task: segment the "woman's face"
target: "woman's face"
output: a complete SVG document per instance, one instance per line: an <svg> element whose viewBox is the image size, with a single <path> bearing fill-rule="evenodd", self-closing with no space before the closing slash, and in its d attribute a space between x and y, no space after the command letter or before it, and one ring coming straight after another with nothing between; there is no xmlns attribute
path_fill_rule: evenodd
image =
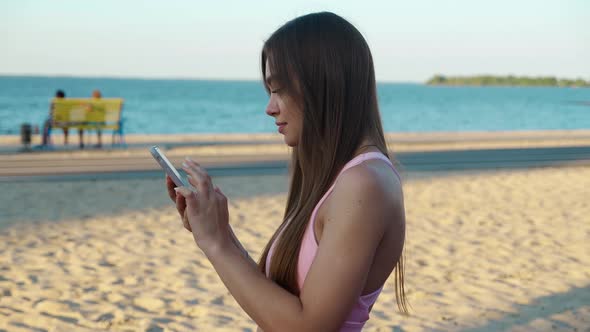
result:
<svg viewBox="0 0 590 332"><path fill-rule="evenodd" d="M270 92L270 98L266 109L266 113L275 119L275 124L277 125L279 133L283 134L285 143L289 146L294 147L299 143L302 127L302 112L293 98L287 95L286 91L282 90L282 87L277 85L277 81L273 81L268 62L266 64L265 81Z"/></svg>

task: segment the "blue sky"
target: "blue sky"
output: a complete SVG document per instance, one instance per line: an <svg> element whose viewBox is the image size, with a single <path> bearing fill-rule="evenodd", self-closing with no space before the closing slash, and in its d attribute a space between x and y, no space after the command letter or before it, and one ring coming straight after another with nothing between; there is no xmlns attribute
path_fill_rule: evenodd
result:
<svg viewBox="0 0 590 332"><path fill-rule="evenodd" d="M543 75L590 78L590 1L471 0L339 1L293 1L219 0L215 1L93 0L1 0L0 9L0 74L22 74L131 77L230 79L259 79L259 53L264 40L283 23L297 16L311 12L326 10L334 12L349 20L363 33L371 48L375 60L377 80L382 81L423 81L437 72L450 75L489 74Z"/></svg>

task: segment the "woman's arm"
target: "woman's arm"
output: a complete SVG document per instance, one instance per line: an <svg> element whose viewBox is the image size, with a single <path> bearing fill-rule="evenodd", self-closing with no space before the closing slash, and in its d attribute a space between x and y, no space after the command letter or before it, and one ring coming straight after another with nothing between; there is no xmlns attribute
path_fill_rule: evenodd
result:
<svg viewBox="0 0 590 332"><path fill-rule="evenodd" d="M302 304L298 297L285 290L269 279L254 265L249 262L235 245L229 244L203 250L205 254L232 295L245 312L265 331L301 331L306 330L301 326L304 320L302 314Z"/></svg>
<svg viewBox="0 0 590 332"><path fill-rule="evenodd" d="M184 169L192 175L192 184L201 186L197 196L185 189L178 190L187 198L187 211L195 215L188 217L197 243L211 262L219 276L238 303L253 320L265 331L330 331L339 329L361 293L377 247L383 235L385 222L392 214L389 208L382 206L383 196L376 181L361 168L353 168L344 174L332 194L335 207L327 212L320 246L299 297L288 292L269 279L244 257L238 246L233 243L227 229L227 221L218 217L226 213L217 209L224 205L222 196L213 201L203 193L211 180L200 167L192 166Z"/></svg>
<svg viewBox="0 0 590 332"><path fill-rule="evenodd" d="M229 229L232 241L233 244L239 249L242 254L249 262L251 264L258 268L258 266L257 262L252 259L247 250L243 246L233 231L233 230L230 224Z"/></svg>

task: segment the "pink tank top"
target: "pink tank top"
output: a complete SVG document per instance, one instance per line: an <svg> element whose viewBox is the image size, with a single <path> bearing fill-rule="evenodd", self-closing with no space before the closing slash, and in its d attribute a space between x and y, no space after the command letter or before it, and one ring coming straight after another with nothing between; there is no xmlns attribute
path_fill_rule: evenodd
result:
<svg viewBox="0 0 590 332"><path fill-rule="evenodd" d="M334 183L323 196L314 209L303 237L298 259L297 276L297 282L300 289L302 289L305 279L318 250L318 244L315 237L314 226L317 213L322 204L333 191L336 181ZM347 332L360 331L369 317L369 310L376 301L383 287L383 286L371 293L359 296L353 308L340 330L342 332ZM392 169L397 177L401 179L398 173L389 159L381 153L377 152L369 152L358 155L347 163L340 172L337 177L348 169L358 165L367 160L376 159L380 159L386 162ZM267 278L270 274L269 269L276 242L276 239L271 246L267 257L266 266L266 272Z"/></svg>

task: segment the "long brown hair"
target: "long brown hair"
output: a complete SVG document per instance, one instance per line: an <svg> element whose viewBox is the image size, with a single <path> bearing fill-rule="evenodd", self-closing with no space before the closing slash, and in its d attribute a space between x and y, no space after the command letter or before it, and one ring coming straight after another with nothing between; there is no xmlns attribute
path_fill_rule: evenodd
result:
<svg viewBox="0 0 590 332"><path fill-rule="evenodd" d="M297 284L297 262L302 239L313 210L321 198L327 191L344 165L353 158L356 150L366 138L370 139L382 153L389 157L385 141L377 102L376 85L372 56L368 46L360 32L350 23L333 13L323 12L305 15L288 22L271 35L264 45L261 60L263 77L265 77L267 61L271 75L283 93L299 103L303 118L302 130L299 142L293 149L291 164L291 180L283 222L266 246L259 262L260 269L265 272L268 253L273 241L278 238L270 266L270 278L293 294L299 295L300 290ZM395 275L396 296L399 308L406 313L406 302L403 285L403 262L400 256Z"/></svg>

